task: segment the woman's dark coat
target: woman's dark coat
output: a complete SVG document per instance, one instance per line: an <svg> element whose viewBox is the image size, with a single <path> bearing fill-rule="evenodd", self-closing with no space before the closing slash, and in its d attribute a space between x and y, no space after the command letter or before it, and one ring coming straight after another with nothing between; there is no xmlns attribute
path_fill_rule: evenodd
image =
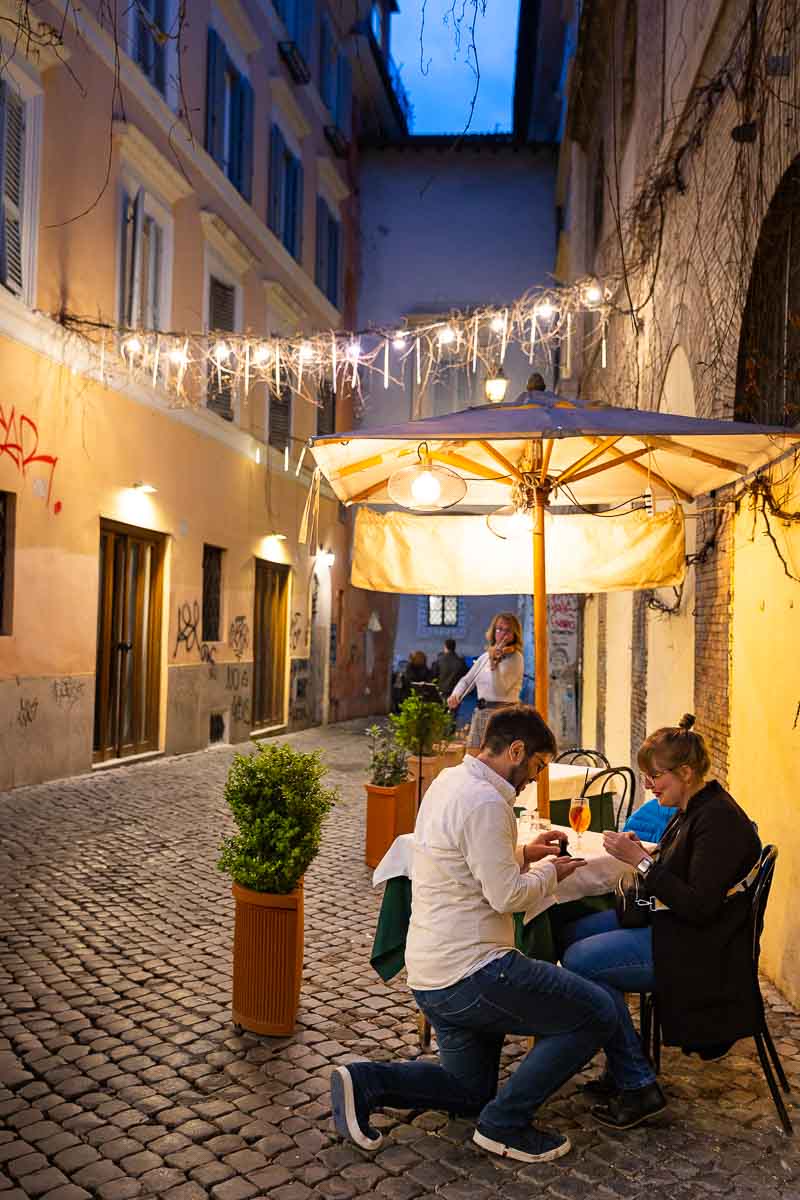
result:
<svg viewBox="0 0 800 1200"><path fill-rule="evenodd" d="M711 781L691 798L685 811L677 814L661 838L659 859L646 876L647 890L670 908L653 914L653 954L664 1041L669 1044L691 1045L732 1041L753 1034L759 1027L763 1005L753 977L751 910L752 893L740 893L726 901L726 891L746 876L760 855L760 844L755 828L746 814L716 781Z"/></svg>

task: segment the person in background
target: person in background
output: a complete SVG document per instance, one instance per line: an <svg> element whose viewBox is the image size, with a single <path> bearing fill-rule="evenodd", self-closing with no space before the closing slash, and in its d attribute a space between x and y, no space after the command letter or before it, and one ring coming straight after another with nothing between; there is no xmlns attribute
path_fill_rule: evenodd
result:
<svg viewBox="0 0 800 1200"><path fill-rule="evenodd" d="M356 1062L335 1066L331 1076L331 1104L336 1131L366 1150L378 1151L384 1139L369 1123L372 1112L385 1107L438 1110L478 1118L473 1140L489 1153L533 1164L559 1158L571 1148L566 1135L530 1124L540 1105L589 1061L600 1046L612 1044L618 1025L615 1006L607 991L549 963L528 958L514 948L513 914L554 893L558 883L585 865L582 859L556 856L561 835L552 829L521 845L513 808L517 795L552 759L556 743L552 732L534 708L518 705L491 714L481 752L435 778L422 801L414 833L412 871L412 908L405 953L408 982L417 1003L436 1031L439 1061ZM536 1036L536 1042L498 1091L502 1046L507 1035Z"/></svg>
<svg viewBox="0 0 800 1200"><path fill-rule="evenodd" d="M584 1089L603 1100L591 1113L604 1126L618 1131L630 1128L666 1109L666 1102L627 1009L624 992L656 992L664 1043L697 1052L707 1062L723 1057L737 1039L751 1035L760 1027L762 1002L753 978L749 888L759 861L760 842L752 821L716 780L706 780L711 763L703 737L691 730L695 718L687 713L676 727L663 727L646 738L638 753L638 764L661 806L678 809L655 851L649 852L633 833L607 831L603 834L605 851L640 874L643 889L656 906L647 925L639 928L622 928L614 910L579 919L562 932L568 947L561 957L564 967L604 987L616 999L624 1050L607 1048L607 1070Z"/></svg>
<svg viewBox="0 0 800 1200"><path fill-rule="evenodd" d="M460 679L466 674L468 669L464 658L456 653L456 641L452 638L446 638L444 645L444 650L438 655L431 672L432 680L436 683L443 698L447 699Z"/></svg>
<svg viewBox="0 0 800 1200"><path fill-rule="evenodd" d="M495 615L486 633L487 650L476 659L469 671L458 681L447 700L448 708L455 710L463 698L475 687L478 697L477 706L472 718L467 745L467 750L475 754L482 744L484 733L492 711L518 702L524 674L524 661L522 651L522 629L517 616L510 612L502 612Z"/></svg>

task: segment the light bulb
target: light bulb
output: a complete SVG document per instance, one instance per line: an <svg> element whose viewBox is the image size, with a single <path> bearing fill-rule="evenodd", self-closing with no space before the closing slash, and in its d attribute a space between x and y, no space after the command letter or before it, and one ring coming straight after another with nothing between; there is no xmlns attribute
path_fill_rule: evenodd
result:
<svg viewBox="0 0 800 1200"><path fill-rule="evenodd" d="M603 298L603 293L601 288L597 284L593 284L586 287L584 295L586 302L589 304L597 304L601 302Z"/></svg>
<svg viewBox="0 0 800 1200"><path fill-rule="evenodd" d="M226 361L231 355L231 349L225 341L221 341L215 344L213 352L213 357L217 364L220 365Z"/></svg>
<svg viewBox="0 0 800 1200"><path fill-rule="evenodd" d="M401 333L397 333L392 341L392 345L395 350L398 351L405 349L407 342L406 337Z"/></svg>
<svg viewBox="0 0 800 1200"><path fill-rule="evenodd" d="M517 509L507 520L508 536L513 537L521 536L532 529L532 520L530 514L525 511Z"/></svg>
<svg viewBox="0 0 800 1200"><path fill-rule="evenodd" d="M299 357L302 361L307 362L313 359L314 353L313 348L310 343L304 342L300 345L299 352Z"/></svg>
<svg viewBox="0 0 800 1200"><path fill-rule="evenodd" d="M169 361L178 366L185 366L188 361L188 356L186 352L183 348L174 348L168 352Z"/></svg>
<svg viewBox="0 0 800 1200"><path fill-rule="evenodd" d="M353 341L348 345L347 352L347 357L350 362L357 362L360 355L360 343L357 341Z"/></svg>
<svg viewBox="0 0 800 1200"><path fill-rule="evenodd" d="M433 504L439 499L441 492L441 486L438 479L431 471L426 469L416 476L411 486L411 493L415 501L421 505L428 505Z"/></svg>
<svg viewBox="0 0 800 1200"><path fill-rule="evenodd" d="M252 356L252 360L255 365L261 365L268 361L271 355L270 347L265 342L257 346L254 351Z"/></svg>
<svg viewBox="0 0 800 1200"><path fill-rule="evenodd" d="M504 327L504 320L502 316L497 316L492 319L491 323L491 327L492 331L497 332L501 332Z"/></svg>
<svg viewBox="0 0 800 1200"><path fill-rule="evenodd" d="M125 354L132 356L141 353L143 348L142 343L139 338L135 336L131 336L124 341L122 345L122 349Z"/></svg>
<svg viewBox="0 0 800 1200"><path fill-rule="evenodd" d="M445 326L438 332L438 339L441 344L451 344L455 339L455 331L449 326Z"/></svg>
<svg viewBox="0 0 800 1200"><path fill-rule="evenodd" d="M534 316L539 319L546 321L550 320L554 313L554 307L549 301L544 301L534 306Z"/></svg>

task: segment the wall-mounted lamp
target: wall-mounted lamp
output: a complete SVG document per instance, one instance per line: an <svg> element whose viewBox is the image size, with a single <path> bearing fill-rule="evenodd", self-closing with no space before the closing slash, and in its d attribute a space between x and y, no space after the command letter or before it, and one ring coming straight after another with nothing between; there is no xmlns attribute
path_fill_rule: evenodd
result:
<svg viewBox="0 0 800 1200"><path fill-rule="evenodd" d="M265 535L267 539L271 539L277 541L287 541L287 535L283 533L275 531L272 531Z"/></svg>
<svg viewBox="0 0 800 1200"><path fill-rule="evenodd" d="M137 490L144 494L156 494L158 489L154 486L144 481L136 481L131 485L132 489Z"/></svg>
<svg viewBox="0 0 800 1200"><path fill-rule="evenodd" d="M335 561L335 556L334 552L321 549L318 552L316 560L318 565L321 567L331 568Z"/></svg>

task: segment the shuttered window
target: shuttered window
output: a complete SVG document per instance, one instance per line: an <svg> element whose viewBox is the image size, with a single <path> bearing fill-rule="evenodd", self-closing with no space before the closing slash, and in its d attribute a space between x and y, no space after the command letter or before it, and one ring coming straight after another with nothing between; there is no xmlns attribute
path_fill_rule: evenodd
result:
<svg viewBox="0 0 800 1200"><path fill-rule="evenodd" d="M222 565L223 553L222 548L204 543L203 550L202 632L202 642L217 642L221 640Z"/></svg>
<svg viewBox="0 0 800 1200"><path fill-rule="evenodd" d="M311 48L311 34L315 7L314 0L275 0L275 9L283 21L290 38L300 51L304 59L308 62Z"/></svg>
<svg viewBox="0 0 800 1200"><path fill-rule="evenodd" d="M341 225L331 212L325 200L318 196L317 203L315 273L315 282L334 306L338 308L340 304L341 284Z"/></svg>
<svg viewBox="0 0 800 1200"><path fill-rule="evenodd" d="M254 103L252 86L236 67L228 53L224 42L212 27L208 29L206 117L206 149L223 172L247 201L252 199L253 137Z"/></svg>
<svg viewBox="0 0 800 1200"><path fill-rule="evenodd" d="M162 313L164 231L155 218L146 211L146 196L141 188L134 197L123 191L122 206L122 221L120 235L121 266L120 275L120 311L122 322L129 327L142 327L148 329L160 329Z"/></svg>
<svg viewBox="0 0 800 1200"><path fill-rule="evenodd" d="M335 393L331 381L327 379L321 382L318 389L317 436L324 436L333 434L335 430Z"/></svg>
<svg viewBox="0 0 800 1200"><path fill-rule="evenodd" d="M299 262L302 257L303 175L302 164L289 148L279 126L273 125L271 130L270 151L270 177L269 181L267 223L291 255Z"/></svg>
<svg viewBox="0 0 800 1200"><path fill-rule="evenodd" d="M166 62L167 42L164 36L167 32L167 21L166 0L136 0L133 11L134 31L134 57L144 73L163 96L166 91Z"/></svg>
<svg viewBox="0 0 800 1200"><path fill-rule="evenodd" d="M352 72L349 60L338 44L329 16L323 11L320 20L319 58L317 75L320 94L333 119L335 125L348 139L351 135L352 91Z"/></svg>
<svg viewBox="0 0 800 1200"><path fill-rule="evenodd" d="M269 425L268 438L269 444L282 452L290 443L291 423L291 389L283 384L280 391L276 393L274 386L270 388L269 397Z"/></svg>
<svg viewBox="0 0 800 1200"><path fill-rule="evenodd" d="M24 291L23 240L27 232L23 227L25 140L25 102L7 81L0 81L0 192L2 196L2 222L0 226L0 282L19 296Z"/></svg>
<svg viewBox="0 0 800 1200"><path fill-rule="evenodd" d="M349 139L351 134L352 122L352 75L350 62L344 53L340 53L337 62L337 83L335 117L335 122L338 129Z"/></svg>
<svg viewBox="0 0 800 1200"><path fill-rule="evenodd" d="M209 281L209 331L214 332L233 332L235 328L236 289L211 275ZM233 395L234 379L228 372L226 363L209 360L207 375L207 407L227 421L233 421Z"/></svg>

